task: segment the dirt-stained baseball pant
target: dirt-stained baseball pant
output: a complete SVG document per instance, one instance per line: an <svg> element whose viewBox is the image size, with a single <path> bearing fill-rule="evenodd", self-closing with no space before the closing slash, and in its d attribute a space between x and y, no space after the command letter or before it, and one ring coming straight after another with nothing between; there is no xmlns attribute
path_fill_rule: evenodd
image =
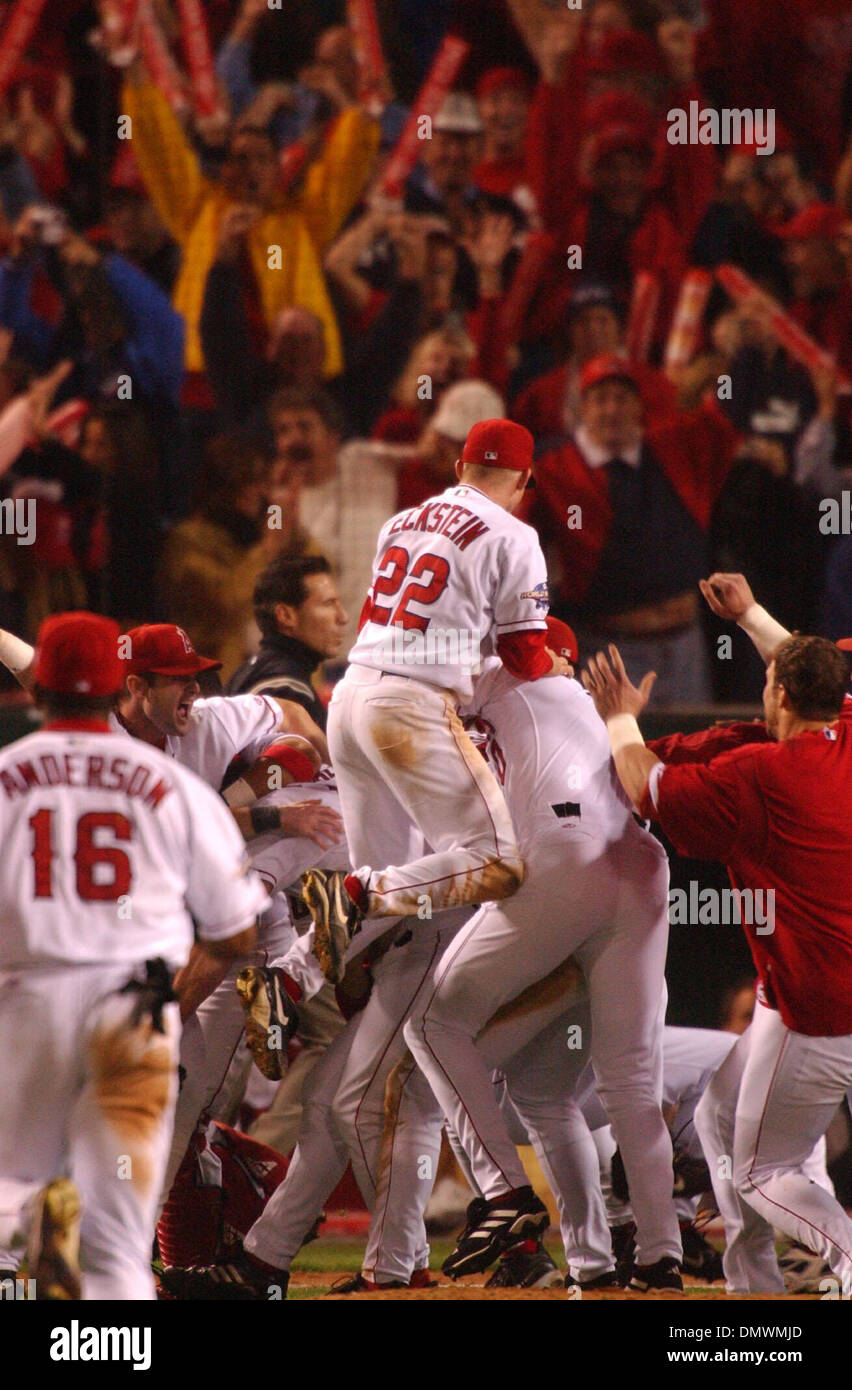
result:
<svg viewBox="0 0 852 1390"><path fill-rule="evenodd" d="M575 956L587 980L592 1018L591 1054L600 1095L624 1156L638 1226L637 1259L643 1264L681 1256L679 1229L671 1195L672 1145L662 1114L662 1025L660 1011L668 933L668 865L663 849L654 838L631 822L619 840L607 842L577 827L561 827L558 837L540 840L526 850L528 874L520 890L507 902L483 907L451 945L440 965L435 987L405 1026L407 1042L468 1154L485 1196L491 1199L528 1182L503 1121L490 1082L490 1070L507 1058L484 1058L475 1041L487 1022L502 1005L542 978L568 956ZM510 1056L533 1037L539 1028L535 1018L520 1021Z"/></svg>
<svg viewBox="0 0 852 1390"><path fill-rule="evenodd" d="M506 1063L506 1073L512 1077L512 1097L505 1080L498 1081L499 1104L513 1143L533 1146L560 1211L562 1231L569 1266L586 1277L612 1267L611 1243L598 1181L595 1151L588 1131L569 1094L583 1070L590 1029L585 987L574 965L569 969L560 967L544 982L504 1007L480 1036L479 1046L485 1056L504 1056L511 1051L520 1020L523 1033L527 1030L526 1020L534 1013L539 1032L536 1038ZM381 1171L363 1265L366 1274L394 1269L394 1277L406 1282L415 1267L413 1247L390 1249L386 1230L416 1229L428 1202L432 1184L424 1181L423 1154L440 1134L445 1118L427 1081L409 1052L390 1076L386 1091L386 1119ZM448 1138L473 1192L481 1192L478 1177L452 1129L447 1127ZM407 1206L407 1221L400 1213Z"/></svg>
<svg viewBox="0 0 852 1390"><path fill-rule="evenodd" d="M45 969L0 975L0 1054L4 1059L0 1084L0 1265L13 1268L26 1235L33 1202L41 1187L65 1174L76 1184L82 1204L81 1265L85 1300L153 1300L156 1295L150 1264L156 1210L170 1142L176 1085L177 1040L180 1028L176 1004L163 1008L163 1033L152 1031L150 1019L130 1025L138 995L118 992L135 973L126 966Z"/></svg>
<svg viewBox="0 0 852 1390"><path fill-rule="evenodd" d="M297 1056L288 1066L286 1075L277 1086L271 1105L251 1125L248 1132L252 1137L284 1154L290 1154L298 1142L303 1110L303 1090L308 1077L334 1039L344 1029L345 1021L337 1003L333 987L323 982L323 987L307 1002L300 1001L297 1037L301 1046Z"/></svg>
<svg viewBox="0 0 852 1390"><path fill-rule="evenodd" d="M368 916L415 915L427 900L433 910L505 898L516 889L524 873L511 820L497 781L465 733L450 695L421 681L384 674L365 667L352 666L334 691L329 712L328 737L353 866L370 893ZM409 821L419 828L433 852L412 860L405 830Z"/></svg>
<svg viewBox="0 0 852 1390"><path fill-rule="evenodd" d="M852 1223L834 1196L806 1173L805 1167L848 1090L852 1074L852 1036L815 1038L794 1032L785 1026L779 1013L758 1003L751 1024L713 1077L695 1111L695 1123L711 1173L714 1191L725 1224L726 1246L723 1263L729 1293L784 1293L785 1287L775 1254L775 1227L825 1258L846 1293L852 1292Z"/></svg>
<svg viewBox="0 0 852 1390"><path fill-rule="evenodd" d="M304 1112L298 1145L289 1172L246 1237L245 1250L277 1268L287 1269L349 1161L367 1206L372 1210L381 1171L386 1086L391 1073L406 1051L402 1027L422 989L430 986L438 960L467 914L454 913L441 916L401 935L373 968L374 984L367 1007L347 1024L309 1075L303 1096ZM421 1218L406 1208L400 1210L401 1232L388 1227L386 1235L388 1249L414 1250L417 1269L428 1266L428 1246ZM426 1171L433 1177L438 1165L441 1126L425 1125L413 1140L426 1186ZM402 1277L392 1265L376 1272L382 1280Z"/></svg>
<svg viewBox="0 0 852 1390"><path fill-rule="evenodd" d="M189 1143L202 1116L215 1118L232 1110L235 1098L231 1081L239 1082L240 1076L232 1071L232 1064L243 1037L245 1018L236 989L236 975L248 965L264 965L280 953L286 938L272 935L261 948L235 962L216 988L185 1021L180 1049L181 1083L176 1108L173 1134L161 1200L166 1200Z"/></svg>

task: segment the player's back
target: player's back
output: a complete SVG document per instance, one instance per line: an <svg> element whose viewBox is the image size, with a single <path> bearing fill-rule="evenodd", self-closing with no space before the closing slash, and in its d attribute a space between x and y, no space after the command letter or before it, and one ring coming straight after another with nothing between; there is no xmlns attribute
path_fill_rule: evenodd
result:
<svg viewBox="0 0 852 1390"><path fill-rule="evenodd" d="M471 703L460 711L463 717L474 712L494 730L485 751L498 772L522 851L560 824L571 824L606 840L618 839L632 822L632 809L615 775L606 728L596 712L591 698L576 680L554 677L533 682L517 680L493 657L486 662Z"/></svg>
<svg viewBox="0 0 852 1390"><path fill-rule="evenodd" d="M777 743L749 745L718 758L711 768L724 771L726 765L737 772L741 789L740 830L733 848L732 864L740 858L771 873L771 885L801 902L817 893L820 908L835 912L847 922L852 938L852 700L847 700L835 727L806 732Z"/></svg>
<svg viewBox="0 0 852 1390"><path fill-rule="evenodd" d="M461 484L391 518L380 531L371 587L358 638L349 655L350 662L424 681L469 696L472 690L471 676L479 670L483 643L501 634L543 627L547 608L546 568L535 531L476 488Z"/></svg>
<svg viewBox="0 0 852 1390"><path fill-rule="evenodd" d="M216 843L222 828L216 816L216 797L192 774L146 743L91 729L44 729L0 750L0 968L79 964L133 963L160 955L174 966L185 962L194 935L184 898L196 896L192 909L212 920L198 886L193 884L193 854L202 816L214 821L203 832Z"/></svg>

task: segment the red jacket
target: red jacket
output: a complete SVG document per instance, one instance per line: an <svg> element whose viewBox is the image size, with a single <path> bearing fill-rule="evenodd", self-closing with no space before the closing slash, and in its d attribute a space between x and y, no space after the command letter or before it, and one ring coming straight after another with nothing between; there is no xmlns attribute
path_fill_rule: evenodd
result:
<svg viewBox="0 0 852 1390"><path fill-rule="evenodd" d="M536 488L531 494L530 515L523 517L537 527L544 545L550 544L558 553L561 563L560 589L572 604L581 605L596 571L607 540L612 518L607 478L603 468L590 468L572 439L541 457L535 467ZM715 503L733 462L738 436L734 426L712 406L684 413L647 431L646 442L685 508L704 530L708 527ZM567 523L570 506L581 507L582 525L574 530Z"/></svg>
<svg viewBox="0 0 852 1390"><path fill-rule="evenodd" d="M512 418L530 430L538 441L556 437L567 432L564 414L564 406L570 378L579 375L569 361L532 381L515 401L512 408ZM674 414L676 409L676 394L674 386L662 372L642 364L634 364L633 369L639 385L643 403L646 423L651 426Z"/></svg>

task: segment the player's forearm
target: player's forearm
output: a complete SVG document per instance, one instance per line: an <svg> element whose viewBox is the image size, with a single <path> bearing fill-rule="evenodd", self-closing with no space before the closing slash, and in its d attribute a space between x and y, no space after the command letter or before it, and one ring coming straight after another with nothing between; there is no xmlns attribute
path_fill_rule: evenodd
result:
<svg viewBox="0 0 852 1390"><path fill-rule="evenodd" d="M624 790L637 810L642 804L648 785L648 781L653 768L660 760L646 745L635 718L627 714L617 714L607 720L607 729L616 770Z"/></svg>
<svg viewBox="0 0 852 1390"><path fill-rule="evenodd" d="M184 1022L219 985L229 969L230 963L227 959L213 956L201 943L195 942L187 965L177 972L174 979L174 990L179 1000L181 1021Z"/></svg>
<svg viewBox="0 0 852 1390"><path fill-rule="evenodd" d="M790 637L790 632L779 623L759 604L753 603L738 620L738 624L749 636L764 662L768 665L774 652L780 644Z"/></svg>
<svg viewBox="0 0 852 1390"><path fill-rule="evenodd" d="M7 667L26 690L32 691L34 684L34 648L27 643L7 631L0 629L0 660Z"/></svg>

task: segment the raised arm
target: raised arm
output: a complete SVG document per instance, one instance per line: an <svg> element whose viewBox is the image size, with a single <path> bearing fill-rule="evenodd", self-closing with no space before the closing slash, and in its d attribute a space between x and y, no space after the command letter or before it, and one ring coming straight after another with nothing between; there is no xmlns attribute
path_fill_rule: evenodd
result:
<svg viewBox="0 0 852 1390"><path fill-rule="evenodd" d="M712 611L720 618L737 623L749 636L764 662L769 665L774 650L792 634L756 602L752 591L743 574L714 573L706 580L699 580L699 587Z"/></svg>

